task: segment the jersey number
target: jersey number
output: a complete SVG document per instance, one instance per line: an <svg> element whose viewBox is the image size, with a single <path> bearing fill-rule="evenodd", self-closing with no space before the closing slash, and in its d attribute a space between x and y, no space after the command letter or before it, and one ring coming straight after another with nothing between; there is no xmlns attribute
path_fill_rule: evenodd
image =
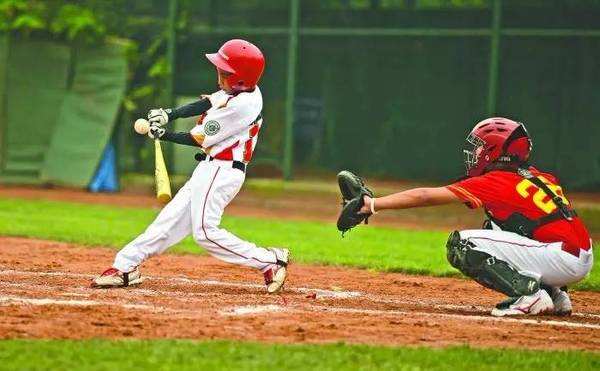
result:
<svg viewBox="0 0 600 371"><path fill-rule="evenodd" d="M532 199L534 204L543 211L548 214L552 213L557 207L550 197L548 197L544 191L533 184L530 180L525 179L518 183L515 190L524 198L528 198L530 195L529 189L533 186L536 190ZM569 205L569 202L563 194L560 186L552 183L542 176L538 176L548 187L553 192L562 199L565 205Z"/></svg>

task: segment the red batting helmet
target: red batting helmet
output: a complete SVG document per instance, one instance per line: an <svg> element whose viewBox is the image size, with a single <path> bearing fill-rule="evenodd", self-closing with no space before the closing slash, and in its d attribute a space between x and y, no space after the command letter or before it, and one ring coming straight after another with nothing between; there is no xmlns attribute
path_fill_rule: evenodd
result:
<svg viewBox="0 0 600 371"><path fill-rule="evenodd" d="M246 91L253 90L258 82L263 72L265 64L264 56L258 47L247 41L239 39L227 40L216 53L206 55L210 62L218 68L231 74L227 79L228 84L235 91Z"/></svg>
<svg viewBox="0 0 600 371"><path fill-rule="evenodd" d="M467 171L467 176L478 176L491 169L493 164L519 165L528 160L532 147L532 143L524 124L506 118L498 117L486 119L476 124L466 139L467 144L470 148L463 150L465 157L465 163Z"/></svg>

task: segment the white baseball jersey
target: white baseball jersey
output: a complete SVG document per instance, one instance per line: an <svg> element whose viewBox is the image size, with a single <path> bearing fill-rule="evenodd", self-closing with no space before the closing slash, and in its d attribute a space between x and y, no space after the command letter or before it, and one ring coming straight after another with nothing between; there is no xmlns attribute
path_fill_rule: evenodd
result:
<svg viewBox="0 0 600 371"><path fill-rule="evenodd" d="M222 90L210 95L212 107L198 119L198 125L191 130L191 134L202 146L207 154L214 158L222 160L234 160L248 163L251 159L262 123L260 115L263 106L261 90L257 86L253 91L240 93L236 95L231 95Z"/></svg>

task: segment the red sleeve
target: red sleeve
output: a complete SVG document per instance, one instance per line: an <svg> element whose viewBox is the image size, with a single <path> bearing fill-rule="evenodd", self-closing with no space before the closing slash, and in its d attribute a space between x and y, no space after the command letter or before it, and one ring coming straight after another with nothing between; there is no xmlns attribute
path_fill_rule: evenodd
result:
<svg viewBox="0 0 600 371"><path fill-rule="evenodd" d="M481 176L468 178L447 186L447 188L463 201L470 208L478 208L491 203L498 202L502 202L505 191L503 188L502 183L495 180L489 173Z"/></svg>

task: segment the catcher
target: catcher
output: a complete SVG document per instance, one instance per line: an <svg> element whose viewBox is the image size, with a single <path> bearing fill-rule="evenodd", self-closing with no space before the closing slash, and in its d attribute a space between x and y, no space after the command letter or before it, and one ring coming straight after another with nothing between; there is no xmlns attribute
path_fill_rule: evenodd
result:
<svg viewBox="0 0 600 371"><path fill-rule="evenodd" d="M345 232L382 210L438 205L460 202L473 209L483 207L488 218L481 229L452 231L447 242L447 258L451 265L484 286L507 295L508 299L496 305L490 314L497 316L532 315L547 313L570 315L573 309L565 286L581 281L591 269L593 264L592 243L587 230L563 192L556 177L535 168L528 163L532 142L523 124L509 119L497 117L484 120L478 123L467 137L467 147L464 151L467 174L462 180L444 187L411 189L376 199L360 178L345 170L337 176L345 205L338 220L338 230Z"/></svg>

